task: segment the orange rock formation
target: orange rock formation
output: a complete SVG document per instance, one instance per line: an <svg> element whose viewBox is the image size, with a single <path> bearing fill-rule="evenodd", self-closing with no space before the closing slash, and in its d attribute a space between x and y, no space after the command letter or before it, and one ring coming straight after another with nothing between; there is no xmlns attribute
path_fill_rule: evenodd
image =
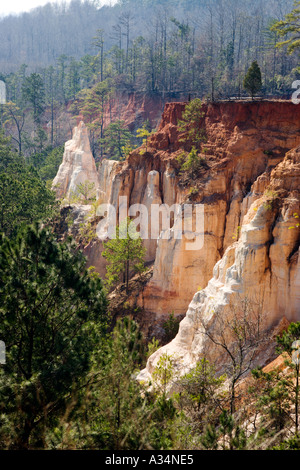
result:
<svg viewBox="0 0 300 470"><path fill-rule="evenodd" d="M168 345L160 350L149 360L146 373L152 370L161 354L165 349L176 354L187 365L196 361L204 347L199 318L205 318L211 322L212 312L222 311L225 316L230 302L238 295L258 297L268 320L268 327L275 326L284 315L289 321L300 320L300 265L299 248L300 230L299 226L300 204L300 108L288 101L256 101L252 102L224 102L203 104L204 117L201 125L206 136L205 155L207 165L196 180L187 182L180 181L176 157L183 145L179 140L177 121L181 119L186 103L167 103L158 130L149 140L147 152L141 154L139 149L132 152L126 162L112 164L104 160L99 170L99 193L102 199L117 206L119 196L127 195L128 205L142 203L148 206L153 202L169 204L191 202L204 205L204 247L198 251L186 251L185 240L146 240L147 261L154 263L153 275L139 298L139 304L153 320L173 312L181 315L187 312L176 338ZM94 259L93 250L91 246L87 252ZM192 196L190 190L191 185L195 189Z"/></svg>

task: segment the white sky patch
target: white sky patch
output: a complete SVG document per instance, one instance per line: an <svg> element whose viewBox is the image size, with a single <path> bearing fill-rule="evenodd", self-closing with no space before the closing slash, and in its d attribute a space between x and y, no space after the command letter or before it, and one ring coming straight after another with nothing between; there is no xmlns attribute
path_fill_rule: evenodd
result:
<svg viewBox="0 0 300 470"><path fill-rule="evenodd" d="M49 0L11 0L5 1L1 0L0 5L0 17L2 17L10 14L14 14L18 13L27 12L37 7L46 5L48 3L70 3L70 0L57 0L53 1ZM100 0L99 2L100 6L105 4L109 5L109 4L113 5L118 0Z"/></svg>

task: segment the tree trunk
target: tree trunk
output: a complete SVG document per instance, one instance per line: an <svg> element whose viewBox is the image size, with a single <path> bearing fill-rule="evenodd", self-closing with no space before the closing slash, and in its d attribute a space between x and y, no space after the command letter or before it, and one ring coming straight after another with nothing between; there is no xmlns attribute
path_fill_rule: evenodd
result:
<svg viewBox="0 0 300 470"><path fill-rule="evenodd" d="M127 260L126 263L126 293L128 296L129 292L129 260Z"/></svg>
<svg viewBox="0 0 300 470"><path fill-rule="evenodd" d="M295 435L298 436L299 420L299 379L299 365L297 365L296 368L296 387L295 406Z"/></svg>
<svg viewBox="0 0 300 470"><path fill-rule="evenodd" d="M19 450L28 450L29 446L29 439L32 429L32 422L26 419L24 425L24 427L22 431L17 440L16 444L16 448Z"/></svg>

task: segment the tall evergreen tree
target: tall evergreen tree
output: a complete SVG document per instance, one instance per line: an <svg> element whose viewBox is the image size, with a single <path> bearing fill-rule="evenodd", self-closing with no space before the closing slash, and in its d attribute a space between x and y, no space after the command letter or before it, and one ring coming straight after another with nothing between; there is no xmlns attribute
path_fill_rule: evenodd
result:
<svg viewBox="0 0 300 470"><path fill-rule="evenodd" d="M120 120L116 120L108 125L107 129L104 132L104 136L103 141L105 154L110 158L118 160L124 160L126 156L126 149L131 145L132 135L126 126L124 121Z"/></svg>
<svg viewBox="0 0 300 470"><path fill-rule="evenodd" d="M277 47L282 47L287 46L287 50L289 54L293 53L297 49L299 49L300 45L300 40L299 36L300 28L300 1L295 1L293 10L285 16L284 20L279 21L272 25L271 30L279 34L280 37L284 37L285 39L277 44Z"/></svg>
<svg viewBox="0 0 300 470"><path fill-rule="evenodd" d="M34 121L37 125L40 125L41 117L45 107L45 96L44 83L41 75L36 73L32 73L29 77L26 77L22 86L22 94L24 101L29 103L32 108L33 117Z"/></svg>
<svg viewBox="0 0 300 470"><path fill-rule="evenodd" d="M92 365L93 351L99 346L105 326L106 301L103 293L101 281L98 277L89 275L85 268L85 259L72 240L59 244L48 230L35 225L20 230L14 239L2 237L0 241L0 336L6 342L6 365L0 369L0 408L10 425L0 440L10 440L9 447L24 449L29 447L32 440L41 441L40 433L44 425L66 408L71 392L79 387Z"/></svg>
<svg viewBox="0 0 300 470"><path fill-rule="evenodd" d="M246 90L251 96L252 100L254 99L255 94L256 94L261 90L262 86L262 82L261 71L257 61L254 61L248 70L243 83L244 87Z"/></svg>
<svg viewBox="0 0 300 470"><path fill-rule="evenodd" d="M45 184L40 178L36 170L32 167L26 164L24 158L11 150L9 140L0 133L0 232L4 232L7 235L12 235L21 223L31 223L38 220L44 220L52 215L55 201L55 196L53 192L47 188Z"/></svg>

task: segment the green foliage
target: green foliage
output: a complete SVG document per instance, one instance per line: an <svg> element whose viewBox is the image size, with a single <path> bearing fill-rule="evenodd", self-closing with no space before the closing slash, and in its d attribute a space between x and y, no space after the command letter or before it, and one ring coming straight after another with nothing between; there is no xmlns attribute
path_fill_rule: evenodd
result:
<svg viewBox="0 0 300 470"><path fill-rule="evenodd" d="M246 75L244 79L243 85L246 91L251 95L252 99L253 99L256 94L261 90L262 86L262 82L261 71L257 61L254 61L248 70Z"/></svg>
<svg viewBox="0 0 300 470"><path fill-rule="evenodd" d="M182 120L178 120L178 127L179 131L183 134L180 140L182 142L190 142L195 150L200 148L201 143L205 141L205 137L202 123L204 115L202 108L202 102L198 97L187 104L184 111L182 116Z"/></svg>
<svg viewBox="0 0 300 470"><path fill-rule="evenodd" d="M282 353L285 352L291 356L292 356L293 348L293 343L296 341L300 340L300 322L294 323L294 322L289 325L287 330L283 331L282 335L276 337L276 340L278 345L277 349L278 353Z"/></svg>
<svg viewBox="0 0 300 470"><path fill-rule="evenodd" d="M157 392L160 395L166 396L167 388L171 381L175 377L174 362L174 356L167 353L163 353L160 357L156 366L152 374L154 385Z"/></svg>
<svg viewBox="0 0 300 470"><path fill-rule="evenodd" d="M215 367L206 359L202 358L191 371L180 378L176 380L176 393L174 396L177 405L181 411L182 423L183 429L192 429L193 440L188 444L193 447L197 443L203 448L209 450L215 450L220 449L227 450L238 450L245 449L247 445L247 439L242 420L239 415L233 415L228 406L228 394L225 390L225 383L228 378L224 375L217 375Z"/></svg>
<svg viewBox="0 0 300 470"><path fill-rule="evenodd" d="M21 229L14 240L2 237L0 244L0 335L6 342L6 365L0 370L0 392L2 411L11 424L10 431L10 446L18 448L28 448L32 434L42 430L44 425L50 421L52 416L64 410L73 388L79 387L80 382L90 370L94 352L100 343L106 324L105 316L106 304L100 279L90 275L85 269L85 259L71 240L58 244L51 232L36 225Z"/></svg>
<svg viewBox="0 0 300 470"><path fill-rule="evenodd" d="M110 80L108 79L97 83L94 87L87 89L83 89L78 96L78 107L89 130L91 147L94 155L97 148L100 146L100 153L103 154L102 141L104 137L104 116L105 108L114 90Z"/></svg>
<svg viewBox="0 0 300 470"><path fill-rule="evenodd" d="M247 438L246 433L244 429L237 425L234 430L230 445L232 450L246 450L247 446Z"/></svg>
<svg viewBox="0 0 300 470"><path fill-rule="evenodd" d="M87 180L78 184L76 187L75 194L73 195L79 199L77 200L84 204L88 204L92 201L95 201L96 195L95 184Z"/></svg>
<svg viewBox="0 0 300 470"><path fill-rule="evenodd" d="M291 410L289 392L287 387L288 383L286 379L277 369L267 373L258 368L252 371L252 373L256 380L260 380L262 384L262 388L259 395L257 403L257 407L262 416L261 427L268 424L267 436L273 430L279 432L283 430L285 426L290 420L289 416Z"/></svg>
<svg viewBox="0 0 300 470"><path fill-rule="evenodd" d="M226 450L226 443L227 437L231 437L233 432L234 424L233 416L226 410L223 410L221 414L219 419L220 421L220 432L223 436L223 450Z"/></svg>
<svg viewBox="0 0 300 470"><path fill-rule="evenodd" d="M5 136L3 131L1 129L0 134L0 170L1 172L5 172L9 167L11 165L15 163L18 164L23 164L24 162L23 158L15 153L12 149L11 146L11 142L9 138Z"/></svg>
<svg viewBox="0 0 300 470"><path fill-rule="evenodd" d="M201 144L206 140L203 128L202 120L203 120L204 113L202 109L202 103L200 99L196 98L186 105L182 116L182 120L178 120L178 129L182 134L179 140L184 143L187 143L192 146L189 154L183 151L177 156L177 160L180 166L180 173L185 173L192 177L195 176L201 167L208 167L205 158L199 154L200 152Z"/></svg>
<svg viewBox="0 0 300 470"><path fill-rule="evenodd" d="M120 120L116 120L115 122L111 122L105 130L104 133L104 137L102 141L104 146L104 151L107 156L112 159L120 160L120 161L124 160L131 146L132 135L126 126L124 121Z"/></svg>
<svg viewBox="0 0 300 470"><path fill-rule="evenodd" d="M196 175L200 168L205 167L206 167L206 159L200 156L198 151L197 151L196 147L193 146L190 152L189 152L181 166L180 172L182 173L186 173L192 176Z"/></svg>
<svg viewBox="0 0 300 470"><path fill-rule="evenodd" d="M167 343L171 341L176 335L178 331L179 327L179 322L181 321L175 318L173 311L169 316L167 320L163 323L163 327L165 331L164 338L165 342Z"/></svg>
<svg viewBox="0 0 300 470"><path fill-rule="evenodd" d="M291 323L286 331L284 331L282 335L277 337L276 339L278 346L278 352L289 355L285 363L289 370L285 377L287 389L288 389L293 404L295 416L295 435L298 436L299 430L299 409L300 387L300 362L299 357L300 335L300 322L295 323Z"/></svg>
<svg viewBox="0 0 300 470"><path fill-rule="evenodd" d="M297 55L287 60L283 54L274 49L281 46L295 51L299 45L299 3L297 2L293 11L282 21L272 20L281 16L281 8L277 11L272 3L255 1L243 4L241 15L239 4L230 5L230 11L235 19L234 23L223 7L218 22L216 12L212 10L210 26L206 20L209 4L190 0L155 2L155 8L149 2L130 0L110 8L105 8L105 12L94 2L83 3L59 8L48 6L28 16L33 28L26 28L26 22L5 18L2 25L3 37L11 38L2 42L3 55L8 72L4 77L8 85L8 99L20 108L22 86L28 78L28 70L38 70L44 86L46 104L51 114L52 127L51 146L55 140L56 124L60 105L65 105L72 100L77 116L82 110L78 92L89 95L83 119L90 125L92 148L95 157L98 151L103 156L102 144L99 139L103 138L103 102L93 91L95 86L99 91L109 81L109 87L125 92L158 93L183 93L187 100L194 96L228 99L233 96L240 96L242 87L242 71L247 69L253 56L263 65L263 92L280 95L289 92L291 84L297 77ZM112 108L106 96L105 101L106 112L111 114L110 121L119 115L114 103ZM155 26L157 12L163 3L164 14L160 14L160 27ZM197 27L192 27L186 13L199 19ZM68 28L60 29L66 14L69 18ZM202 32L207 39L206 48L202 47ZM16 63L21 64L17 71L12 72ZM287 0L286 8L292 5L291 0ZM259 15L252 12L259 7ZM11 27L17 32L11 36ZM25 38L20 48L20 38ZM284 42L278 41L280 34ZM222 27L216 27L219 20ZM25 108L23 103L21 107L22 113Z"/></svg>
<svg viewBox="0 0 300 470"><path fill-rule="evenodd" d="M275 202L278 197L278 192L270 189L266 189L264 193L264 196L266 200L264 203L264 208L267 210L272 210L274 207Z"/></svg>
<svg viewBox="0 0 300 470"><path fill-rule="evenodd" d="M31 105L33 117L35 123L39 124L41 120L41 116L44 110L45 104L45 96L44 83L41 75L36 73L32 73L29 77L26 77L23 83L22 88L22 94L23 100Z"/></svg>
<svg viewBox="0 0 300 470"><path fill-rule="evenodd" d="M194 186L192 187L190 187L189 191L189 195L192 196L196 196L199 192L198 188Z"/></svg>
<svg viewBox="0 0 300 470"><path fill-rule="evenodd" d="M42 179L50 183L56 175L59 167L62 161L64 147L62 146L54 148L50 146L46 146L48 147L37 149L36 153L33 152L26 160L30 164L34 166L37 170L41 178Z"/></svg>
<svg viewBox="0 0 300 470"><path fill-rule="evenodd" d="M273 447L272 450L300 450L300 438L298 437L292 437L292 438L285 440L280 444L276 446Z"/></svg>
<svg viewBox="0 0 300 470"><path fill-rule="evenodd" d="M41 153L45 148L48 139L47 134L43 128L39 125L38 125L36 130L34 134L34 137L31 142L27 137L27 145L29 145L35 151L33 152L37 152Z"/></svg>
<svg viewBox="0 0 300 470"><path fill-rule="evenodd" d="M130 143L128 143L124 145L121 149L122 154L124 155L124 159L126 159L133 150L133 148Z"/></svg>
<svg viewBox="0 0 300 470"><path fill-rule="evenodd" d="M238 240L240 236L241 230L241 226L238 226L232 237L233 240Z"/></svg>
<svg viewBox="0 0 300 470"><path fill-rule="evenodd" d="M42 180L48 181L52 181L56 175L59 167L62 162L64 147L60 146L53 149L49 149L49 152L46 152L45 158L44 158L42 163L39 167L38 171L40 176Z"/></svg>
<svg viewBox="0 0 300 470"><path fill-rule="evenodd" d="M3 107L3 114L2 118L3 126L11 136L13 141L17 145L19 153L21 154L23 149L23 136L24 132L25 118L26 114L24 109L12 102L7 102ZM9 130L15 128L16 132L11 131Z"/></svg>
<svg viewBox="0 0 300 470"><path fill-rule="evenodd" d="M136 132L136 136L138 139L142 139L142 143L144 147L145 145L145 149L142 149L140 153L142 155L147 152L148 148L148 139L152 134L153 132L150 127L149 121L146 121L141 128L138 128Z"/></svg>
<svg viewBox="0 0 300 470"><path fill-rule="evenodd" d="M222 450L245 450L247 443L246 433L240 426L236 425L233 417L225 408L221 413L219 417L219 424L218 429L210 424L206 427L205 431L200 439L201 443L205 449L210 450L217 450L221 444Z"/></svg>
<svg viewBox="0 0 300 470"><path fill-rule="evenodd" d="M133 273L142 273L145 269L144 262L145 252L145 248L143 247L142 240L136 230L135 224L128 218L116 229L116 238L108 241L104 243L104 249L102 256L106 258L108 262L107 269L107 283L109 287L115 286L117 283L122 282L126 284L126 293L129 294L129 279Z"/></svg>
<svg viewBox="0 0 300 470"><path fill-rule="evenodd" d="M298 446L299 432L299 395L300 389L299 385L300 371L298 347L300 338L300 322L291 324L281 335L276 337L277 345L277 352L282 355L284 359L285 369L275 369L269 372L265 372L260 369L256 369L251 372L260 385L259 395L256 398L256 406L262 416L262 422L261 426L265 426L265 434L269 437L273 430L278 434L278 441L282 440L282 435L287 429L290 434L292 426L294 429L294 438L284 441L274 448L279 450L287 449L291 446Z"/></svg>
<svg viewBox="0 0 300 470"><path fill-rule="evenodd" d="M213 399L215 404L218 399L218 390L224 383L226 377L224 375L217 377L215 367L209 363L208 359L202 358L191 371L183 376L179 381L178 385L181 390L180 399L188 399L195 410L199 411L201 406L205 405Z"/></svg>
<svg viewBox="0 0 300 470"><path fill-rule="evenodd" d="M187 157L187 153L184 151L180 151L180 153L176 156L176 160L178 163L180 167L181 168L185 161Z"/></svg>
<svg viewBox="0 0 300 470"><path fill-rule="evenodd" d="M299 219L298 221L299 217L299 216L298 212L294 212L293 215L294 220L295 218L294 225L289 227L289 230L299 228L300 226Z"/></svg>
<svg viewBox="0 0 300 470"><path fill-rule="evenodd" d="M106 27L97 31L97 55L85 55L80 61L62 54L53 66L44 66L37 54L47 50L49 63L55 58L55 44L26 40L32 32L29 27L22 49L16 42L24 34L17 32L1 47L22 55L29 51L31 67L38 63L40 72L26 76L26 64L6 77L10 102L1 115L2 122L18 150L18 154L11 150L9 142L0 135L0 230L12 239L0 238L0 333L7 342L7 365L0 369L0 441L3 448L24 448L29 443L33 448L123 449L187 449L197 445L209 449L244 449L246 444L241 411L233 407L229 414L228 399L223 390L225 377L217 377L213 366L204 359L180 379L176 376L173 356L162 356L154 373L154 393L135 381L136 372L144 366L143 359L158 349L158 342L154 337L145 353L143 339L136 323L129 319L118 321L113 333L103 340L105 302L99 277L93 270L85 271L85 262L73 243L58 244L47 230L25 228L14 237L19 225L37 220L45 220L53 213L54 197L41 180L52 180L61 161L62 147L53 149L53 141L61 142L57 136L51 138L52 147L47 147L47 136L41 124L50 118L52 130L58 128L59 106L73 100L73 113L82 116L88 127L93 156L124 159L132 149L134 138L120 119L104 128L104 114L115 120L116 102L110 102L114 90L169 93L174 91L226 98L238 94L242 83L241 71L247 67L252 55L263 65L263 92L280 93L289 92L292 81L296 75L297 57L287 59L272 48L286 46L290 54L299 47L300 1L286 19L273 25L261 40L257 39L272 12L260 2L261 16L254 15L245 5L245 15L240 15L232 3L232 17L218 12L221 28L216 30L216 17L212 10L210 30L203 24L195 29L186 20L186 10L205 21L206 13L198 1L173 1L177 18L168 15L168 1L141 0L138 5L144 7L147 25L156 12L152 5L165 6L155 36L138 36L145 25L134 25L124 11L137 5L135 0L120 0L116 8L120 21L113 30L114 38L108 38ZM299 449L298 428L299 370L293 360L293 342L299 340L299 325L293 324L276 342L286 358L287 371L253 372L260 387L255 410L263 420L254 431L261 440L288 432L295 426L295 436L283 441L276 449ZM204 155L203 110L199 99L189 103L178 125L185 150L178 159L181 170L188 178L207 165ZM106 246L109 286L121 281L128 283L131 275L144 269L144 254L140 239L121 238L119 227L117 239ZM245 354L252 354L247 324L233 322L232 332L237 349L227 342L223 343L223 353L231 355L233 363L228 367L228 383L233 378L234 401L250 398L237 385L251 361L244 362ZM85 5L89 21L98 27L103 17L111 31L110 16L97 9L96 4ZM257 68L246 76L247 89L253 97L261 88L261 74ZM90 218L79 230L82 240L89 241L96 235ZM147 153L151 130L145 122L138 134ZM171 314L165 325L168 341L176 334L177 323ZM94 189L83 185L79 192L84 203L94 199ZM176 382L180 392L171 398L167 396L168 387ZM266 208L271 208L276 196L265 192ZM55 32L56 19L61 13L48 6L55 18L48 26ZM88 40L78 37L89 28L77 30L78 40L86 50ZM83 9L78 2L68 13L77 12L81 22ZM203 31L208 44L203 49L198 31ZM228 325L222 323L219 337L212 338L219 342ZM63 50L63 35L59 34L57 50ZM291 229L296 228L299 215L295 213ZM24 113L30 110L35 126L30 120ZM189 195L194 196L197 188L191 186ZM81 48L76 48L76 56L80 57ZM239 237L239 226L232 237ZM277 44L279 34L285 40ZM42 19L42 10L35 16ZM76 28L78 21L69 21ZM45 33L41 22L40 34Z"/></svg>
<svg viewBox="0 0 300 470"><path fill-rule="evenodd" d="M218 450L218 443L219 435L217 431L215 426L209 424L206 428L205 431L200 438L200 441L203 447L207 450Z"/></svg>
<svg viewBox="0 0 300 470"><path fill-rule="evenodd" d="M31 223L37 220L45 220L52 215L55 202L55 196L53 192L48 189L45 184L40 178L37 172L32 166L28 166L22 157L11 151L8 139L4 138L3 134L0 134L0 230L8 235L12 234L22 223Z"/></svg>
<svg viewBox="0 0 300 470"><path fill-rule="evenodd" d="M225 379L225 375L217 377L215 368L207 359L202 358L190 372L184 375L178 380L177 385L176 400L180 409L184 412L188 424L193 428L195 433L200 436L200 441L205 448L217 448L217 441L215 438L219 437L219 431L216 430L215 424L218 419L222 409L222 405L225 395L222 389Z"/></svg>
<svg viewBox="0 0 300 470"><path fill-rule="evenodd" d="M80 241L86 244L89 243L95 239L96 239L96 233L95 228L90 220L88 221L86 221L80 224L79 233Z"/></svg>
<svg viewBox="0 0 300 470"><path fill-rule="evenodd" d="M85 215L84 220L79 226L79 231L78 231L81 243L85 243L86 244L91 242L96 239L97 239L96 228L96 222L97 210L99 203L100 202L96 200L91 204L91 208L87 215Z"/></svg>
<svg viewBox="0 0 300 470"><path fill-rule="evenodd" d="M110 450L116 450L169 449L172 444L172 424L176 411L171 400L161 397L157 399L135 379L136 372L141 366L141 362L144 355L144 342L140 331L136 323L131 319L126 317L122 320L118 320L112 334L108 336L99 353L87 387L83 390L71 414L61 420L55 430L48 434L48 445L53 448L72 448Z"/></svg>
<svg viewBox="0 0 300 470"><path fill-rule="evenodd" d="M72 57L71 56L67 78L66 83L67 81L68 96L75 100L77 94L80 90L80 64Z"/></svg>
<svg viewBox="0 0 300 470"><path fill-rule="evenodd" d="M294 1L294 8L291 12L286 15L284 20L279 21L272 25L271 31L275 32L281 37L285 37L285 39L277 44L276 47L281 48L287 46L287 50L289 54L291 54L300 47L299 30L300 32L300 1Z"/></svg>
<svg viewBox="0 0 300 470"><path fill-rule="evenodd" d="M159 349L159 340L157 340L154 336L151 341L151 342L148 343L147 348L147 353L146 357L149 358L155 351Z"/></svg>

